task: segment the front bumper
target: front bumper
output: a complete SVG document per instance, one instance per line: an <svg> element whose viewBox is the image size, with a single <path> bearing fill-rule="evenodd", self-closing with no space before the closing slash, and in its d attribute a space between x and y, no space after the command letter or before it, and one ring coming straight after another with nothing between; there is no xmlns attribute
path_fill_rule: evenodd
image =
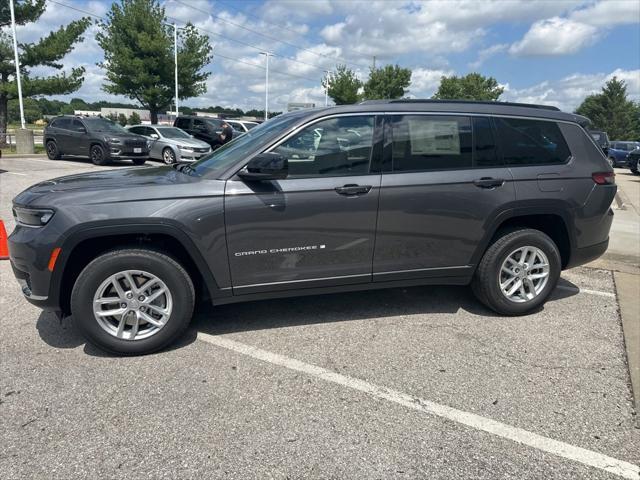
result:
<svg viewBox="0 0 640 480"><path fill-rule="evenodd" d="M58 295L52 295L53 273L48 270L49 259L55 246L42 241L48 235L42 235L42 230L48 227L32 228L18 226L8 238L9 254L11 267L26 300L44 310L53 311L61 311Z"/></svg>
<svg viewBox="0 0 640 480"><path fill-rule="evenodd" d="M140 152L134 151L134 149L129 147L118 145L109 145L107 151L109 159L125 159L142 158L149 159L149 150L145 148L140 148Z"/></svg>
<svg viewBox="0 0 640 480"><path fill-rule="evenodd" d="M199 152L182 150L178 150L178 161L195 161L208 154L212 151L210 149L204 152Z"/></svg>

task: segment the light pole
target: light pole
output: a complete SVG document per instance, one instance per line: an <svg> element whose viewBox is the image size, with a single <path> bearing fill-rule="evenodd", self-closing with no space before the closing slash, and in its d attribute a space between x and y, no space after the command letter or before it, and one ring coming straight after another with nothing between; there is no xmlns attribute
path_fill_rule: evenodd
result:
<svg viewBox="0 0 640 480"><path fill-rule="evenodd" d="M14 7L14 0L9 0L11 21L12 27L13 43L15 62L16 72L16 76L18 92L19 103L21 122L21 127L23 130L26 129L22 94L21 81L19 60L17 44L16 29Z"/></svg>
<svg viewBox="0 0 640 480"><path fill-rule="evenodd" d="M174 33L174 69L175 91L175 114L177 119L179 114L178 97L179 93L178 88L178 72L177 49L177 34L178 28L175 23L164 23L167 25L173 27Z"/></svg>
<svg viewBox="0 0 640 480"><path fill-rule="evenodd" d="M272 55L268 52L261 52L261 55L265 55L266 59L265 80L265 106L264 121L268 120L268 93L269 71L269 56Z"/></svg>

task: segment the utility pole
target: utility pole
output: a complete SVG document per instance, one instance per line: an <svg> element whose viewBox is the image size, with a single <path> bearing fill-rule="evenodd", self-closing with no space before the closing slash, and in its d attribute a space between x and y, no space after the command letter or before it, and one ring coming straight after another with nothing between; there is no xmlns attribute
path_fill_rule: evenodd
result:
<svg viewBox="0 0 640 480"><path fill-rule="evenodd" d="M329 106L328 105L328 91L330 79L330 71L326 70L325 71L326 76L325 85L325 107Z"/></svg>
<svg viewBox="0 0 640 480"><path fill-rule="evenodd" d="M179 104L178 106L179 101L178 97L179 93L178 80L178 72L177 49L177 34L178 28L175 23L169 23L165 22L165 25L172 27L174 31L174 71L175 93L175 111L176 119L179 114Z"/></svg>
<svg viewBox="0 0 640 480"><path fill-rule="evenodd" d="M265 75L265 104L264 121L268 120L268 93L269 71L269 56L272 55L268 52L261 52L261 55L265 55L266 62Z"/></svg>
<svg viewBox="0 0 640 480"><path fill-rule="evenodd" d="M9 0L12 29L14 54L16 71L17 88L18 88L19 105L21 121L21 127L23 130L26 129L22 94L21 81L19 59L17 43L16 30L15 18L14 5L14 0Z"/></svg>

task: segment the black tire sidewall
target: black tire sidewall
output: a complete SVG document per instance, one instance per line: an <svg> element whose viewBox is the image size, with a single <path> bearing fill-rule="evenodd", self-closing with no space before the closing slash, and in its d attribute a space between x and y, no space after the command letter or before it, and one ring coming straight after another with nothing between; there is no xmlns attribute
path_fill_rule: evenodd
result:
<svg viewBox="0 0 640 480"><path fill-rule="evenodd" d="M106 351L122 355L137 355L149 353L161 349L176 340L188 326L193 313L195 295L192 283L186 271L173 259L157 252L142 250L122 250L109 252L92 261L78 276L72 292L71 305L74 323L90 342ZM102 282L111 275L124 270L141 270L154 274L165 283L171 292L173 303L173 310L169 319L163 328L156 334L143 340L133 341L118 339L103 330L95 319L92 306L94 294Z"/></svg>
<svg viewBox="0 0 640 480"><path fill-rule="evenodd" d="M491 262L486 266L487 270L482 281L486 282L482 289L485 297L483 301L491 308L499 313L509 315L523 315L534 311L544 304L556 286L562 269L560 253L554 242L545 233L535 230L528 229L514 232L506 241L496 243ZM517 303L510 301L504 296L499 287L498 276L501 267L507 256L517 249L526 246L537 247L545 253L549 262L549 277L546 285L540 294L530 301L522 303Z"/></svg>
<svg viewBox="0 0 640 480"><path fill-rule="evenodd" d="M51 140L49 140L48 142L47 140L45 147L47 155L50 160L57 160L59 157L59 153L57 145L55 141ZM53 154L50 153L49 148L50 145L53 145Z"/></svg>
<svg viewBox="0 0 640 480"><path fill-rule="evenodd" d="M105 165L106 161L104 154L104 149L99 145L92 145L90 151L90 158L93 164L100 166ZM93 154L94 150L99 150L101 154L100 156L100 160L96 160L93 158Z"/></svg>

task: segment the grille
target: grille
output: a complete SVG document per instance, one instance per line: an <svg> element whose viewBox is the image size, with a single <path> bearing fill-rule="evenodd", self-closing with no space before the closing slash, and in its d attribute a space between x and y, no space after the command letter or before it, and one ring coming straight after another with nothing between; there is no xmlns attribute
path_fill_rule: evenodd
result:
<svg viewBox="0 0 640 480"><path fill-rule="evenodd" d="M198 147L194 148L194 152L200 153L204 153L209 151L209 148L196 148Z"/></svg>
<svg viewBox="0 0 640 480"><path fill-rule="evenodd" d="M146 142L145 141L137 140L127 140L124 144L130 147L144 147L146 146Z"/></svg>

